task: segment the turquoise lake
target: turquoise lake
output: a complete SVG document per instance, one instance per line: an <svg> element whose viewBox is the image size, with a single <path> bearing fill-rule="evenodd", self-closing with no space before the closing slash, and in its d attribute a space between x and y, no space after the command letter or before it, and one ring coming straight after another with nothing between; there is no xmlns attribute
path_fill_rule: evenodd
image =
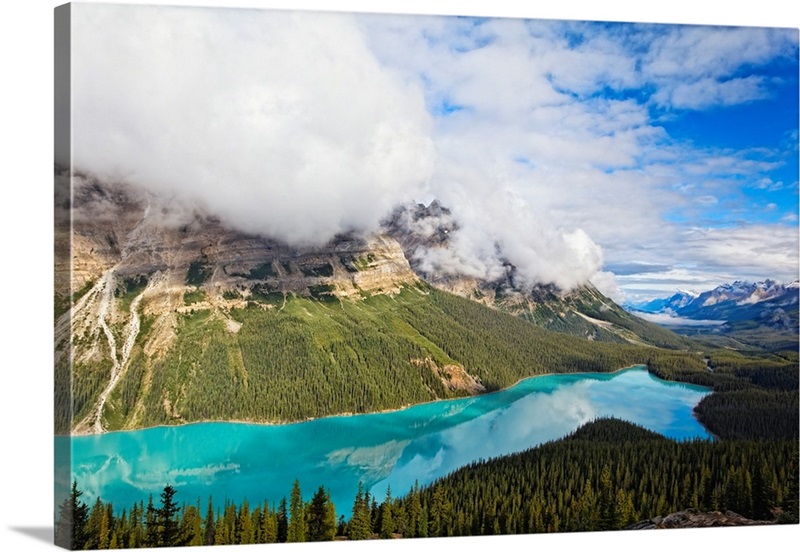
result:
<svg viewBox="0 0 800 552"><path fill-rule="evenodd" d="M194 504L199 497L203 510L210 495L220 507L226 498L239 503L246 498L251 505L267 500L275 504L289 493L296 478L307 500L321 484L329 489L338 513L348 517L359 480L381 500L389 484L395 497L406 493L417 479L422 486L472 461L517 452L564 436L592 419L612 416L635 423L675 439L712 438L693 416L693 407L710 392L706 388L660 380L638 367L610 374L575 374L534 377L500 392L470 398L422 404L394 412L325 418L301 423L278 425L211 422L72 438L72 473L89 504L98 496L113 503L118 511L153 494L155 501L167 482L177 489L176 499Z"/></svg>

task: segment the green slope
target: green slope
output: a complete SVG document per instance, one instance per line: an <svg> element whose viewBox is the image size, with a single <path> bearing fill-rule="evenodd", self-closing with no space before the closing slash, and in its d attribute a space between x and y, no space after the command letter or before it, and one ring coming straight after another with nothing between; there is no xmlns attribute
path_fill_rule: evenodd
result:
<svg viewBox="0 0 800 552"><path fill-rule="evenodd" d="M370 412L472 393L474 389L451 386L449 366L489 391L506 387L525 377L544 373L613 370L639 363L646 364L662 354L677 358L688 370L705 370L700 357L689 353L665 352L649 347L596 342L539 328L520 318L422 285L406 288L397 296L375 295L360 301L319 300L288 295L286 301L265 297L229 312L197 309L194 313L180 315L176 340L166 353L154 360L144 355L142 343L147 343L147 319L128 368L109 399L104 420L108 430L206 420L293 421L333 414ZM233 332L226 317L242 326Z"/></svg>
<svg viewBox="0 0 800 552"><path fill-rule="evenodd" d="M495 301L495 306L500 309L519 316L541 327L555 331L583 337L598 341L649 345L671 349L697 349L697 344L687 337L679 335L667 329L632 315L604 296L589 283L582 287L566 295L562 296L547 288L537 288L521 301L518 295L510 298L499 294Z"/></svg>

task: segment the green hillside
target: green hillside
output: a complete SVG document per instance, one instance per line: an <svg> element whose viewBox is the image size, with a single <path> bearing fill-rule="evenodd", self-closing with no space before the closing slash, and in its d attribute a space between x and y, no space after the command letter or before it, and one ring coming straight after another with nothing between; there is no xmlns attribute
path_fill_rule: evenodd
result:
<svg viewBox="0 0 800 552"><path fill-rule="evenodd" d="M163 355L152 357L144 355L152 320L145 317L127 369L110 397L105 410L104 423L108 430L205 420L292 421L340 413L357 413L399 408L411 404L504 388L525 377L547 373L615 370L633 364L646 363L662 355L678 358L688 371L705 370L701 358L696 354L661 351L653 348L592 341L540 328L520 318L423 285L406 287L399 295L372 295L358 302L321 296L320 300L293 296L257 295L243 308L229 310L199 309L179 315L176 340ZM85 379L76 377L76 396L92 394L81 388ZM96 390L97 383L87 377L85 384Z"/></svg>
<svg viewBox="0 0 800 552"><path fill-rule="evenodd" d="M564 296L557 294L554 290L547 288L535 288L525 300L521 300L518 294L509 298L500 293L493 302L497 308L519 316L543 328L572 335L588 338L595 341L642 344L671 349L697 348L697 343L686 337L630 314L605 296L590 284L586 285Z"/></svg>

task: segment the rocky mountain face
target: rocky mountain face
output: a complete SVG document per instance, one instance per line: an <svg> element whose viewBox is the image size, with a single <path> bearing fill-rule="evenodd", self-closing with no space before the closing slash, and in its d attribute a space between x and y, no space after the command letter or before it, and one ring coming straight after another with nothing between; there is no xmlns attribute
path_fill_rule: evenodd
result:
<svg viewBox="0 0 800 552"><path fill-rule="evenodd" d="M188 212L177 210L172 203L129 187L104 185L94 180L77 178L73 201L72 288L80 289L112 269L116 281L156 277L169 289L202 285L205 291L219 297L227 290L239 290L245 294L254 288L261 292L288 292L309 296L316 292L342 297L355 296L361 291L390 293L400 285L418 280L405 258L399 244L385 235L363 237L351 235L338 236L323 247L307 250L295 248L258 236L244 234L225 227L218 219L199 210Z"/></svg>
<svg viewBox="0 0 800 552"><path fill-rule="evenodd" d="M597 340L639 343L652 341L641 334L658 333L658 328L633 317L589 285L566 293L551 285L526 286L517 281L515 267L508 263L502 276L493 280L430 270L420 251L446 248L458 226L450 211L435 201L428 205L409 205L396 210L383 226L383 232L367 236L343 235L316 249L293 248L261 236L243 234L227 227L218 219L200 209L185 209L169 198L157 197L130 186L100 182L86 175L73 176L72 221L72 263L56 266L57 280L69 279L73 293L88 295L74 315L79 322L84 312L96 320L100 308L110 309L111 316L120 316L110 301L106 308L92 298L102 291L110 297L132 299L143 293L143 313L155 315L178 313L200 308L224 309L243 305L254 295L281 300L287 294L317 298L347 298L357 300L372 293L392 294L421 280L443 290L519 316L546 328ZM681 346L667 331L654 344ZM185 295L193 293L197 299L187 306ZM169 343L168 324L164 323L164 343Z"/></svg>
<svg viewBox="0 0 800 552"><path fill-rule="evenodd" d="M168 198L156 197L132 186L104 183L83 175L72 175L72 197L62 192L69 189L69 174L56 172L62 186L57 185L56 212L56 293L55 350L58 382L69 388L70 360L98 382L92 393L96 405L75 425L76 432L101 432L105 401L114 390L130 361L134 346L143 347L148 358L159 359L176 341L180 316L203 309L224 321L233 332L239 325L226 314L233 308L244 308L256 297L263 308L278 308L288 295L325 300L336 298L358 299L373 294L391 295L420 282L397 242L387 235L338 236L323 247L312 249L292 248L272 240L231 230L201 209L185 210ZM142 320L148 320L147 337L142 339ZM78 402L89 397L76 397Z"/></svg>

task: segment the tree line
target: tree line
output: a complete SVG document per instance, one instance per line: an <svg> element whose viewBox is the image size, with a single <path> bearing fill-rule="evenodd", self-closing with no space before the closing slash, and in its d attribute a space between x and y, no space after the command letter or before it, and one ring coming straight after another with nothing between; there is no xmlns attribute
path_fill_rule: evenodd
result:
<svg viewBox="0 0 800 552"><path fill-rule="evenodd" d="M117 515L111 503L103 502L99 496L91 506L82 500L83 493L74 481L70 494L59 507L59 516L56 524L55 543L63 547L77 550L139 548L316 541L333 540L341 526L328 491L320 486L309 502L304 502L298 481L294 481L288 503L285 496L275 508L266 502L251 507L246 499L239 506L227 500L221 508L216 509L210 496L204 514L199 502L190 505L177 503L176 489L170 485L165 486L160 496L160 503L156 506L151 495L147 503L140 502Z"/></svg>

